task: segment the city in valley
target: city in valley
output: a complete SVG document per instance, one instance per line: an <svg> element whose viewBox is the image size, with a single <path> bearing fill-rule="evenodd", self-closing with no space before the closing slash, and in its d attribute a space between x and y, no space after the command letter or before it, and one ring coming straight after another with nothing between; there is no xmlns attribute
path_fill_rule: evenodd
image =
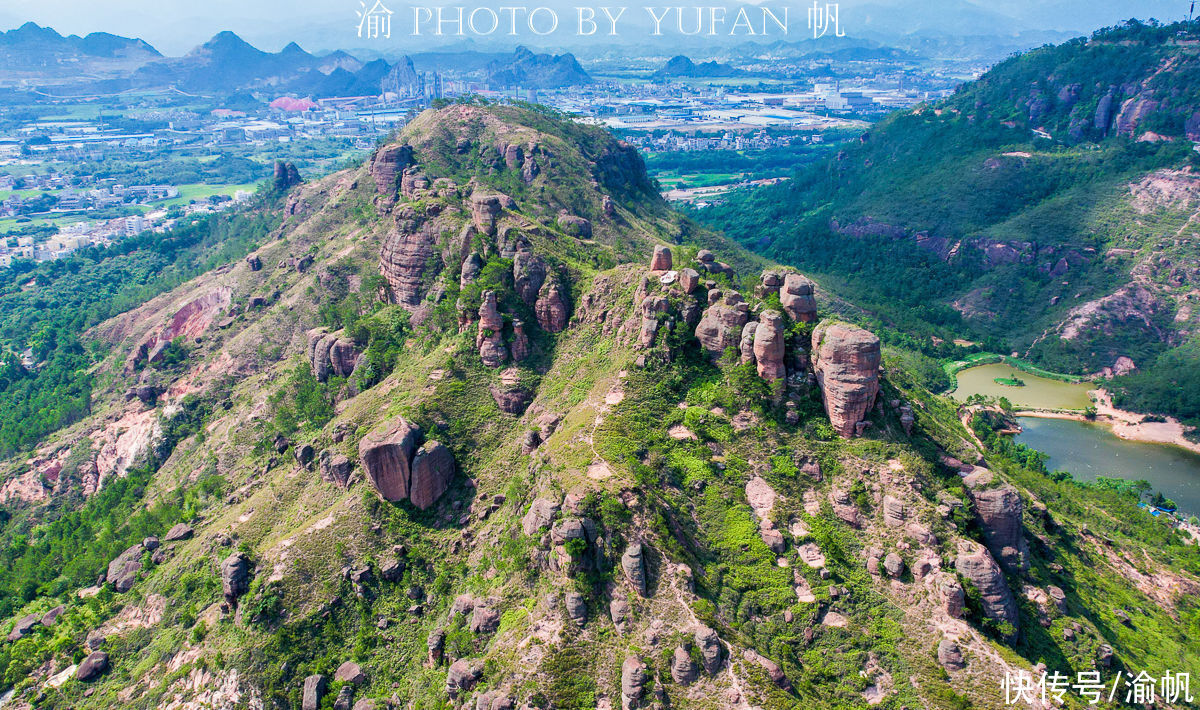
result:
<svg viewBox="0 0 1200 710"><path fill-rule="evenodd" d="M142 40L112 38L116 45L97 50L86 40L29 23L0 35L0 57L11 60L0 84L0 267L21 260L52 260L88 246L104 246L146 230L162 232L191 217L243 205L279 159L294 161L304 175L318 175L359 157L426 107L465 96L543 104L582 121L603 124L642 150L668 198L706 204L728 189L782 179L796 160L812 160L862 132L885 112L941 98L984 66L980 59L946 62L882 46L742 48L730 62L654 55L613 57L602 53L581 61L569 53L437 51L362 59L340 49L312 55L293 43L278 52L262 51L226 31L181 57L166 57Z"/></svg>

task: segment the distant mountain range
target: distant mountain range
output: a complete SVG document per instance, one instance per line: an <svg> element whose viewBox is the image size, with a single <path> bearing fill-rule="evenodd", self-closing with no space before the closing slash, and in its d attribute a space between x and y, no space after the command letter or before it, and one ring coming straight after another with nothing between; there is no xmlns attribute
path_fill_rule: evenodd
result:
<svg viewBox="0 0 1200 710"><path fill-rule="evenodd" d="M743 75L745 72L732 66L714 61L703 62L699 64L694 63L688 56L678 55L667 61L653 76L657 78L674 77L727 77Z"/></svg>
<svg viewBox="0 0 1200 710"><path fill-rule="evenodd" d="M55 86L60 93L109 93L129 89L172 87L185 92L222 96L245 91L278 95L291 94L317 97L376 95L386 90L402 95L420 93L420 79L411 57L402 57L393 64L381 58L365 62L341 50L320 56L309 53L293 42L276 53L261 51L231 31L223 31L181 57L165 57L145 41L104 34L64 37L52 29L28 23L15 30L0 33L0 60L21 74L14 77L25 85ZM592 82L591 78L571 54L538 54L520 46L511 54L483 54L474 67L468 68L493 85L545 89ZM445 63L433 68L450 67L463 70L459 63Z"/></svg>
<svg viewBox="0 0 1200 710"><path fill-rule="evenodd" d="M162 55L153 47L140 39L130 39L106 33L94 33L81 37L74 35L64 37L51 28L39 26L31 22L9 31L0 33L0 63L10 70L27 71L52 70L73 63L91 60L122 60L132 62L147 62L160 59Z"/></svg>

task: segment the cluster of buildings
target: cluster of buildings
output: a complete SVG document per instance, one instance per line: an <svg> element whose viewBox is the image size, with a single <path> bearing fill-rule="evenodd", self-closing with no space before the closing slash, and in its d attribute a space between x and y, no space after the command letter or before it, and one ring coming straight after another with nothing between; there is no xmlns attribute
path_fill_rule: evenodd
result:
<svg viewBox="0 0 1200 710"><path fill-rule="evenodd" d="M233 199L208 199L182 206L179 210L171 212L162 209L143 214L136 214L104 220L78 221L62 227L59 232L48 237L37 237L30 235L0 236L0 268L10 266L15 259L42 261L64 258L79 249L94 246L105 247L126 237L137 235L148 230L160 233L171 230L182 216L193 216L218 212L247 201L251 194L240 190Z"/></svg>
<svg viewBox="0 0 1200 710"><path fill-rule="evenodd" d="M682 152L724 150L760 150L787 147L801 144L822 142L823 138L821 133L772 135L761 130L751 134L735 133L728 131L716 136L691 135L669 131L664 136L644 133L634 134L626 138L627 142L648 151L665 152Z"/></svg>
<svg viewBox="0 0 1200 710"><path fill-rule="evenodd" d="M126 186L117 184L89 189L66 188L54 187L59 181L24 178L17 183L12 181L13 186L5 188L0 181L0 191L19 189L44 191L32 196L23 197L15 193L0 203L0 218L13 217L29 214L50 214L102 209L124 205L138 205L178 197L179 189L169 185L142 185Z"/></svg>

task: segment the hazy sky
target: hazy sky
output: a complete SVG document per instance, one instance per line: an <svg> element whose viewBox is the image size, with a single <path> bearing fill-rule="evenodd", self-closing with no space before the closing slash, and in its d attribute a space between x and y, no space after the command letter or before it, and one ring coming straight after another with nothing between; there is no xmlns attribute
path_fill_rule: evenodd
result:
<svg viewBox="0 0 1200 710"><path fill-rule="evenodd" d="M168 55L182 54L224 28L232 30L264 49L277 50L292 39L313 50L355 46L356 0L0 0L0 28L11 28L31 20L69 35L100 31L143 38ZM1004 34L1024 30L1050 30L1082 33L1132 17L1172 20L1186 17L1191 0L839 0L848 35L860 30L901 34L914 31L941 31L948 33ZM383 0L398 13L412 14L405 5L451 5L499 7L522 4L504 0L483 3L455 0ZM591 4L580 0L536 0L524 3L531 8L543 5L566 9ZM641 10L642 6L656 4L655 0L606 0L601 4ZM803 16L807 0L769 0L772 5L788 4L798 16ZM694 0L684 6L705 5L704 0Z"/></svg>

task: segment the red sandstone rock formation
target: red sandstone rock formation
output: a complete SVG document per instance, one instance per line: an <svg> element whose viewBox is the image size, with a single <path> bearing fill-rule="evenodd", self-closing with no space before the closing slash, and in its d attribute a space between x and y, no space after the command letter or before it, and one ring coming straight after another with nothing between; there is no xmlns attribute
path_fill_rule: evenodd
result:
<svg viewBox="0 0 1200 710"><path fill-rule="evenodd" d="M782 380L786 375L786 367L784 363L785 345L785 338L783 326L783 316L774 310L766 310L760 316L759 324L755 330L753 350L758 373L764 379L768 381Z"/></svg>
<svg viewBox="0 0 1200 710"><path fill-rule="evenodd" d="M652 345L658 332L658 314L666 312L668 305L667 298L660 296L647 296L641 303L640 308L642 316L639 337L639 346L648 347Z"/></svg>
<svg viewBox="0 0 1200 710"><path fill-rule="evenodd" d="M696 328L696 336L700 341L702 347L711 355L719 357L728 347L739 347L742 330L749 318L749 306L738 292L722 293L714 290L710 295L710 301L715 293L718 297L705 311Z"/></svg>
<svg viewBox="0 0 1200 710"><path fill-rule="evenodd" d="M504 321L498 310L496 294L492 291L484 291L483 296L483 301L478 311L479 319L476 343L481 359L486 366L495 368L504 364L508 356L507 349L503 341L502 332Z"/></svg>
<svg viewBox="0 0 1200 710"><path fill-rule="evenodd" d="M396 228L384 238L380 253L380 271L390 285L394 301L410 310L416 307L424 297L424 277L427 266L436 255L437 233L428 222L408 206L396 214L395 222Z"/></svg>
<svg viewBox="0 0 1200 710"><path fill-rule="evenodd" d="M125 369L127 374L133 373L142 362L155 362L161 359L165 348L176 338L194 339L202 335L213 323L220 312L229 307L231 300L231 291L226 288L218 288L189 302L179 309L163 329L150 335L131 351L126 360Z"/></svg>
<svg viewBox="0 0 1200 710"><path fill-rule="evenodd" d="M699 283L699 273L695 270L690 268L686 268L680 271L679 283L685 294L690 294L695 290Z"/></svg>
<svg viewBox="0 0 1200 710"><path fill-rule="evenodd" d="M655 245L650 267L650 271L668 271L672 269L672 253L669 247L661 245Z"/></svg>
<svg viewBox="0 0 1200 710"><path fill-rule="evenodd" d="M549 281L542 287L535 305L535 311L539 325L543 330L553 333L560 332L566 328L569 316L569 308L558 283L554 281Z"/></svg>
<svg viewBox="0 0 1200 710"><path fill-rule="evenodd" d="M843 437L853 437L857 423L862 422L873 405L879 390L880 343L877 337L865 330L844 323L826 322L818 326L813 332L812 347L815 374L822 391L825 409L835 430Z"/></svg>
<svg viewBox="0 0 1200 710"><path fill-rule="evenodd" d="M1009 572L1027 568L1029 556L1028 544L1023 535L1023 503L1016 489L1009 484L993 485L996 475L985 469L980 468L964 478L965 489L972 502L984 534L985 541L994 558Z"/></svg>
<svg viewBox="0 0 1200 710"><path fill-rule="evenodd" d="M793 321L802 322L812 322L816 320L817 311L815 297L815 285L812 281L800 274L791 273L785 276L780 294L780 300L785 312Z"/></svg>
<svg viewBox="0 0 1200 710"><path fill-rule="evenodd" d="M418 449L417 442L421 437L421 429L401 417L394 417L366 436L359 442L359 457L368 479L382 498L393 502L407 499L415 506L423 510L431 506L447 489L455 471L453 455L445 446L435 441L428 441Z"/></svg>
<svg viewBox="0 0 1200 710"><path fill-rule="evenodd" d="M381 196L386 202L394 202L400 173L412 163L412 147L405 145L389 145L379 149L372 158L368 171L374 180L377 194Z"/></svg>
<svg viewBox="0 0 1200 710"><path fill-rule="evenodd" d="M539 292L544 284L546 277L546 266L544 260L529 251L518 251L513 257L513 273L515 289L524 302L532 306L536 302Z"/></svg>
<svg viewBox="0 0 1200 710"><path fill-rule="evenodd" d="M323 383L331 376L346 377L352 375L361 354L353 341L327 332L321 328L308 331L307 352L314 376Z"/></svg>
<svg viewBox="0 0 1200 710"><path fill-rule="evenodd" d="M381 428L367 434L359 443L359 457L368 478L377 491L385 500L396 501L408 499L411 479L410 464L416 448L416 443L420 435L420 428L399 417L395 417L385 422Z"/></svg>
<svg viewBox="0 0 1200 710"><path fill-rule="evenodd" d="M1009 641L1015 640L1019 626L1019 620L1016 602L1000 568L985 548L977 543L962 539L958 544L955 566L958 572L977 588L981 596L981 604L984 614L989 618L1010 624L1013 630L1008 636Z"/></svg>

